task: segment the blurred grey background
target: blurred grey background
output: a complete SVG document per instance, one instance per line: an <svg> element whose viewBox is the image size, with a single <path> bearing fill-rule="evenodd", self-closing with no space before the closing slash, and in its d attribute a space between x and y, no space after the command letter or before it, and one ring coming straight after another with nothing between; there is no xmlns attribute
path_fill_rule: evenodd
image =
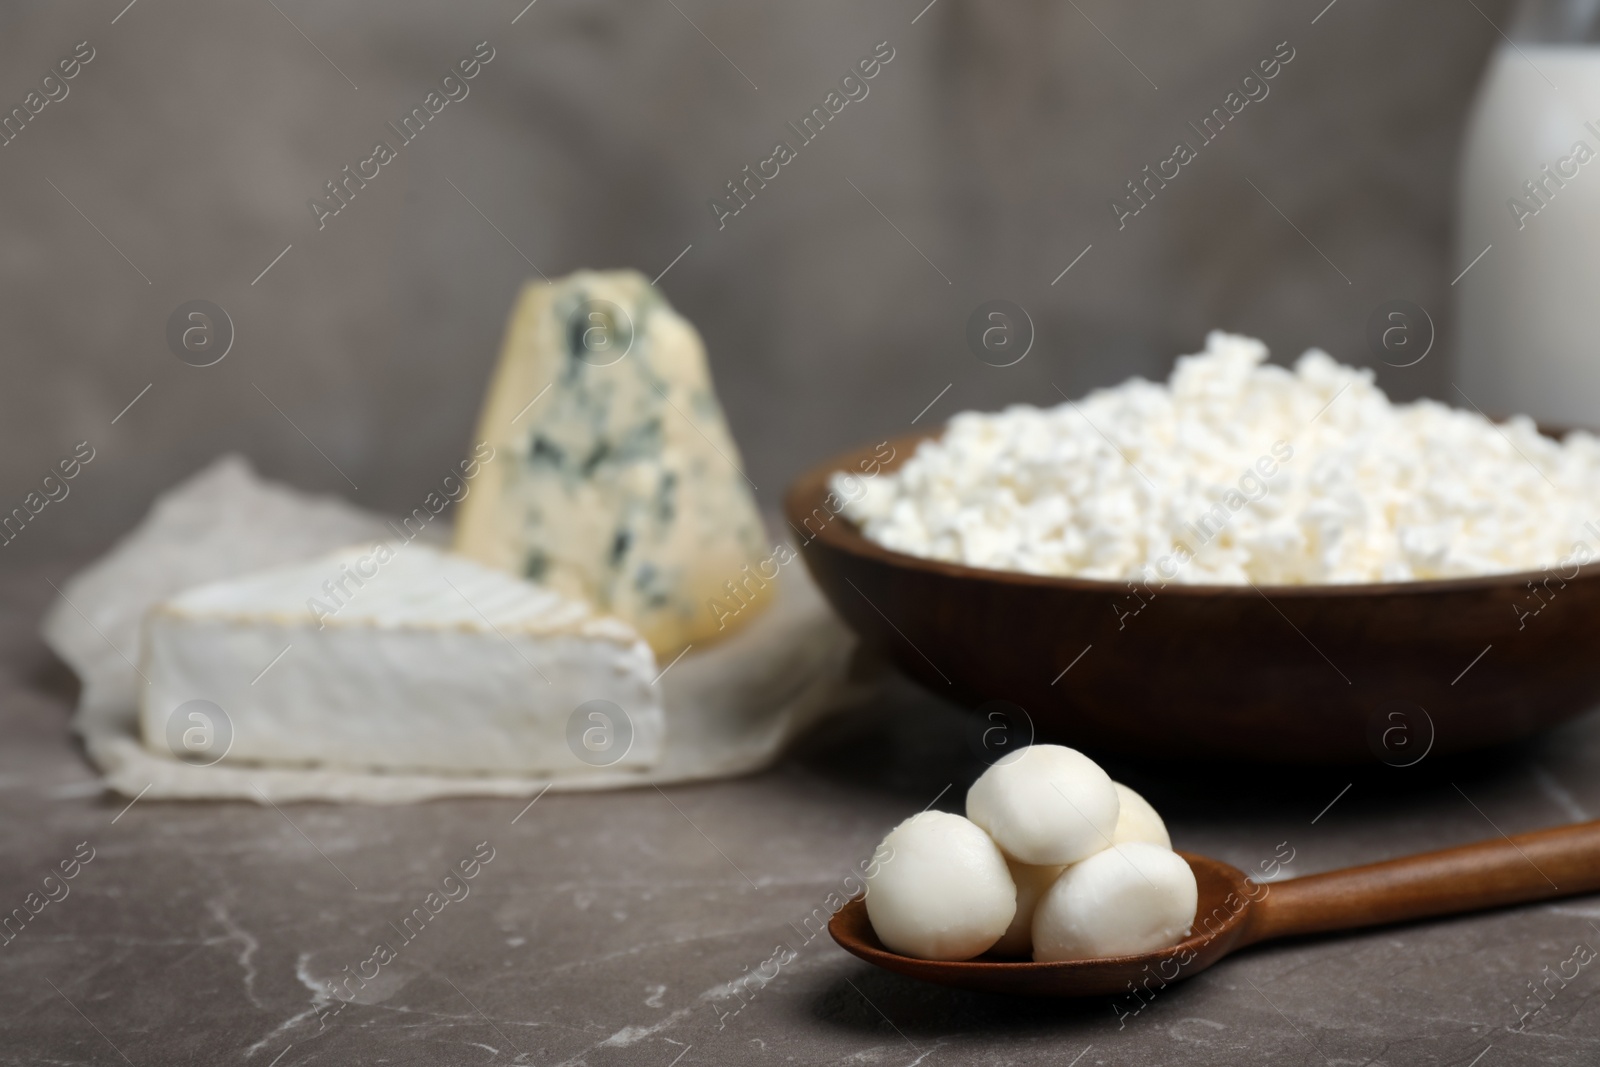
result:
<svg viewBox="0 0 1600 1067"><path fill-rule="evenodd" d="M1057 401L1135 374L1160 378L1214 326L1262 336L1281 362L1316 344L1346 362L1380 367L1380 383L1399 399L1448 392L1450 281L1464 264L1449 241L1459 139L1473 90L1506 11L1495 0L1291 0L1123 0L876 0L870 4L643 0L312 1L308 0L15 0L0 7L0 108L12 109L82 40L96 56L0 153L0 512L14 508L80 440L96 449L87 470L3 551L14 562L100 548L130 527L157 492L227 450L242 450L265 474L381 509L411 510L465 452L511 299L526 276L629 265L654 278L705 335L723 401L764 504L774 507L791 476L832 451L909 428L935 424L959 409ZM450 104L320 232L307 202L381 138L482 40L495 51L463 101ZM1108 205L1285 40L1296 57L1197 159L1120 232ZM884 40L895 56L821 134L720 231L707 202L778 141ZM1441 333L1431 357L1405 370L1382 367L1363 339L1371 310L1400 297L1428 308ZM995 297L1024 306L1038 335L1026 360L1002 369L981 363L963 338L969 314ZM227 309L237 340L220 364L198 369L175 359L164 338L169 313L195 297Z"/></svg>

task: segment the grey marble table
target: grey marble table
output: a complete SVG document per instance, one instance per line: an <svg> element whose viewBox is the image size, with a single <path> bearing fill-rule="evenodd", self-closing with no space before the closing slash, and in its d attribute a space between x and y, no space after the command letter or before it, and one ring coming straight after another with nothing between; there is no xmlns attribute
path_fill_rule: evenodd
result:
<svg viewBox="0 0 1600 1067"><path fill-rule="evenodd" d="M1114 1002L1016 1002L926 986L873 970L812 931L885 830L931 802L954 810L980 766L968 750L960 715L902 682L815 734L771 772L714 785L511 802L452 801L397 808L144 802L102 794L67 726L75 682L34 637L35 623L65 567L0 573L0 910L55 897L0 947L0 1063L150 1065L455 1064L990 1064L1591 1064L1600 1059L1600 968L1587 968L1549 994L1531 1018L1532 988L1583 945L1600 947L1600 901L1589 898L1254 950L1161 994L1139 1013L1121 1016ZM1409 769L1278 771L1227 767L1206 781L1170 778L1154 767L1112 767L1167 814L1176 844L1250 868L1292 850L1296 875L1600 814L1600 721L1591 717L1526 746L1467 761L1426 760ZM450 867L478 855L473 878L445 881ZM355 999L345 1006L327 991L342 980ZM43 881L66 860L74 879Z"/></svg>

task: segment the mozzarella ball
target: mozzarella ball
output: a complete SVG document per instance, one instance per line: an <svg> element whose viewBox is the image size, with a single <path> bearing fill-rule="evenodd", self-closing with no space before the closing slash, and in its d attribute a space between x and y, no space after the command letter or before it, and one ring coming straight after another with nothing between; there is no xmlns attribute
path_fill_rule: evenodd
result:
<svg viewBox="0 0 1600 1067"><path fill-rule="evenodd" d="M1198 899L1196 878L1186 862L1170 850L1145 842L1129 842L1104 850L1071 867L1050 887L1036 908L1032 931L1034 960L1043 962L1136 955L1175 945L1187 935L1195 919Z"/></svg>
<svg viewBox="0 0 1600 1067"><path fill-rule="evenodd" d="M1112 837L1112 844L1140 841L1171 849L1171 839L1163 821L1151 805L1139 794L1121 783L1114 783L1120 802L1118 821Z"/></svg>
<svg viewBox="0 0 1600 1067"><path fill-rule="evenodd" d="M970 788L966 800L967 817L987 831L1007 854L1024 863L1043 866L1072 864L1110 846L1119 814L1118 794L1109 776L1092 760L1075 750L1057 745L1035 745L1022 749L990 767Z"/></svg>
<svg viewBox="0 0 1600 1067"><path fill-rule="evenodd" d="M986 951L1005 933L1016 911L1016 889L999 848L983 830L961 815L929 810L904 821L886 837L880 848L889 854L867 883L865 905L873 928L884 947L902 955L931 960L965 961Z"/></svg>
<svg viewBox="0 0 1600 1067"><path fill-rule="evenodd" d="M995 955L1026 959L1032 954L1032 923L1038 901L1066 868L1059 866L1039 866L1023 864L1007 856L1008 869L1016 888L1016 912L1005 933L990 951Z"/></svg>

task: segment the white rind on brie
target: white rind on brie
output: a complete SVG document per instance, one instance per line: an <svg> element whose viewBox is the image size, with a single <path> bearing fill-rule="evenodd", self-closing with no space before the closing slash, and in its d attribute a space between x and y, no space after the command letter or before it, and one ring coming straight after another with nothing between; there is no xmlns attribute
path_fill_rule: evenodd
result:
<svg viewBox="0 0 1600 1067"><path fill-rule="evenodd" d="M748 621L772 597L750 568L769 553L764 529L714 391L699 334L640 274L630 272L578 273L552 283L529 283L517 301L477 433L496 449L496 462L485 466L475 492L463 502L454 547L468 556L597 605L636 626L664 662L686 645L714 640Z"/></svg>
<svg viewBox="0 0 1600 1067"><path fill-rule="evenodd" d="M568 743L568 721L577 707L591 700L611 701L627 714L633 743L616 768L651 767L660 757L664 727L653 654L636 632L618 619L596 616L586 604L473 562L413 543L356 546L322 559L192 588L152 608L144 623L141 670L149 680L139 709L145 746L162 753L168 744L168 718L188 700L209 700L225 711L233 732L229 761L461 773L551 773L579 765Z"/></svg>

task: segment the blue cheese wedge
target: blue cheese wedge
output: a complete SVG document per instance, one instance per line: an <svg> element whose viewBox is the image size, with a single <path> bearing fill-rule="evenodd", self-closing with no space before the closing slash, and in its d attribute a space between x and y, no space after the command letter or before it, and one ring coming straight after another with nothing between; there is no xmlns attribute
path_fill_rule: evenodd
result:
<svg viewBox="0 0 1600 1067"><path fill-rule="evenodd" d="M695 329L639 273L579 273L525 287L512 314L502 352L480 420L477 439L496 449L459 514L454 547L467 556L584 600L634 625L664 662L686 646L715 639L748 622L773 596L754 568L768 553L765 532L711 382L703 346Z"/></svg>
<svg viewBox="0 0 1600 1067"><path fill-rule="evenodd" d="M610 713L604 725L632 736L625 755L606 762L617 769L652 767L662 755L663 721L653 654L635 630L620 620L598 616L585 603L465 559L413 543L359 545L323 558L194 587L152 608L143 624L141 729L146 747L173 756L173 717L188 701L209 701L222 710L231 729L230 762L323 765L426 772L540 774L584 769L569 740L595 723L579 706L621 708L627 727Z"/></svg>

